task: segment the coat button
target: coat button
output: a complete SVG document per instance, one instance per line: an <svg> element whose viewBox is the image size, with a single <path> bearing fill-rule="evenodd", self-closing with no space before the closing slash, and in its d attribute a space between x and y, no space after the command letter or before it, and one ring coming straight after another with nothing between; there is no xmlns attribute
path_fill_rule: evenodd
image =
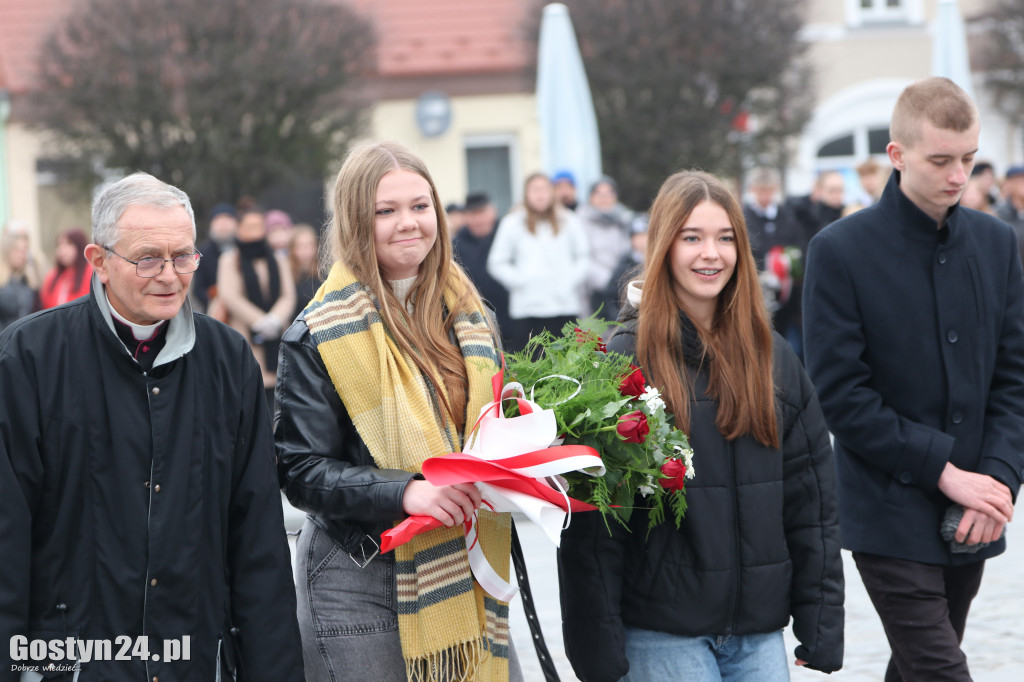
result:
<svg viewBox="0 0 1024 682"><path fill-rule="evenodd" d="M952 416L952 420L954 424L959 424L963 421L963 417L962 413L958 412L954 412Z"/></svg>
<svg viewBox="0 0 1024 682"><path fill-rule="evenodd" d="M147 489L151 488L150 487L150 481L145 481L144 483L144 487Z"/></svg>
<svg viewBox="0 0 1024 682"><path fill-rule="evenodd" d="M152 578L154 579L151 579L150 584L152 586L156 586L158 582L156 578Z"/></svg>
<svg viewBox="0 0 1024 682"><path fill-rule="evenodd" d="M160 392L160 388L155 386L151 390L152 395L157 396Z"/></svg>
<svg viewBox="0 0 1024 682"><path fill-rule="evenodd" d="M912 480L912 476L910 472L904 471L899 476L899 480L904 484L910 484Z"/></svg>
<svg viewBox="0 0 1024 682"><path fill-rule="evenodd" d="M956 343L958 340L958 335L956 331L950 330L947 334L947 338L950 343Z"/></svg>
<svg viewBox="0 0 1024 682"><path fill-rule="evenodd" d="M947 261L947 257L945 253L940 253L938 257L938 263L941 265L946 263Z"/></svg>
<svg viewBox="0 0 1024 682"><path fill-rule="evenodd" d="M154 491L158 493L161 491L161 486L158 484L154 486Z"/></svg>

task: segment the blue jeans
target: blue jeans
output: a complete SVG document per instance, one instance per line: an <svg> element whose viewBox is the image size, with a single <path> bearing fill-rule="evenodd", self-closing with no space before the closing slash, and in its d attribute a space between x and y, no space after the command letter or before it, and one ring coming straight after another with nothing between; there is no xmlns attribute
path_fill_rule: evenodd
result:
<svg viewBox="0 0 1024 682"><path fill-rule="evenodd" d="M297 612L302 642L306 682L342 682L346 681L407 682L398 629L394 554L379 555L361 568L322 529L307 518L300 532L296 547L295 580L297 595ZM523 676L510 638L509 682L522 682Z"/></svg>
<svg viewBox="0 0 1024 682"><path fill-rule="evenodd" d="M782 631L759 634L688 637L625 626L625 651L629 664L629 673L619 682L655 682L685 680L689 682L788 682L790 678Z"/></svg>

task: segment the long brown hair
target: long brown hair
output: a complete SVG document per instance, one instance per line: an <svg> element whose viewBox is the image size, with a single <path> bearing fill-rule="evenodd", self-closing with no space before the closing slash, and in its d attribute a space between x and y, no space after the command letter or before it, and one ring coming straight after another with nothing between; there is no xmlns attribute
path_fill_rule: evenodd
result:
<svg viewBox="0 0 1024 682"><path fill-rule="evenodd" d="M550 185L551 181L544 173L536 172L528 176L524 183L523 207L526 213L526 225L527 229L531 235L536 234L536 227L539 222L545 221L550 224L553 234L557 236L559 229L557 214L558 201L554 194L552 185L552 200L550 206L546 209L542 211L535 210L527 201L527 189L532 181L539 178L542 179Z"/></svg>
<svg viewBox="0 0 1024 682"><path fill-rule="evenodd" d="M423 376L435 386L442 405L442 421L455 425L461 433L465 425L468 379L461 349L449 338L457 315L480 309L479 295L461 268L452 261L452 249L445 213L433 181L424 162L397 142L363 143L351 150L338 173L333 189L333 214L328 226L329 249L322 268L325 278L334 261L341 261L350 268L359 282L368 287L381 304L380 315L399 348L417 367ZM383 175L394 170L405 170L418 174L428 182L437 223L437 238L420 267L407 299L415 303L412 314L406 310L406 301L400 301L381 274L375 250L375 204L378 185ZM447 313L442 294L449 288L461 293Z"/></svg>
<svg viewBox="0 0 1024 682"><path fill-rule="evenodd" d="M690 401L694 393L689 374L685 368L679 316L667 312L683 308L674 292L670 260L671 248L694 208L707 200L724 208L734 229L737 260L734 273L719 295L711 330L706 330L697 325L709 367L709 392L718 402L717 428L729 441L748 433L765 446L780 447L772 370L772 334L741 208L725 184L712 175L697 171L683 171L670 176L661 187L651 209L642 295L638 312L637 359L656 382L680 428L688 431L690 423Z"/></svg>

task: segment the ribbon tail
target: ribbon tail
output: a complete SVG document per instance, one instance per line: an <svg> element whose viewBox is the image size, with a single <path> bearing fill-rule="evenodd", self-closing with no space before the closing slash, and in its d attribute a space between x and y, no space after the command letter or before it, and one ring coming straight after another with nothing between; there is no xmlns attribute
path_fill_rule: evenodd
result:
<svg viewBox="0 0 1024 682"><path fill-rule="evenodd" d="M381 536L380 552L385 553L409 541L417 535L441 527L443 523L432 517L421 515L414 515L406 519L393 528L383 532Z"/></svg>
<svg viewBox="0 0 1024 682"><path fill-rule="evenodd" d="M486 592L500 601L509 602L518 592L518 588L505 581L492 567L486 557L480 544L477 540L477 524L473 522L471 530L467 532L465 538L470 566L475 579Z"/></svg>

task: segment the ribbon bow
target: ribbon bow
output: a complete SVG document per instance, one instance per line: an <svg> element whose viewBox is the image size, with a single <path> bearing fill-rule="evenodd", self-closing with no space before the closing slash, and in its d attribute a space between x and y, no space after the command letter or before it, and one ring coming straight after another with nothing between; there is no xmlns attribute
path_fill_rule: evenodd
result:
<svg viewBox="0 0 1024 682"><path fill-rule="evenodd" d="M590 473L600 476L605 470L595 449L579 445L550 445L557 440L557 423L553 410L542 408L526 398L522 385L514 383L502 386L502 372L493 377L494 401L483 407L463 451L429 458L423 463L422 472L427 481L439 486L473 482L481 492L484 505L497 512L520 511L542 528L555 545L559 545L560 533L567 524L567 514L597 509L589 504L572 498L558 485L558 491L544 480L575 470L591 469ZM503 601L509 601L518 590L502 579L488 563L478 542L476 513L465 521L467 550L475 578L488 593ZM382 534L381 551L386 552L408 541L417 534L441 527L443 523L429 516L412 516ZM517 400L520 417L505 418L501 407L504 400Z"/></svg>

